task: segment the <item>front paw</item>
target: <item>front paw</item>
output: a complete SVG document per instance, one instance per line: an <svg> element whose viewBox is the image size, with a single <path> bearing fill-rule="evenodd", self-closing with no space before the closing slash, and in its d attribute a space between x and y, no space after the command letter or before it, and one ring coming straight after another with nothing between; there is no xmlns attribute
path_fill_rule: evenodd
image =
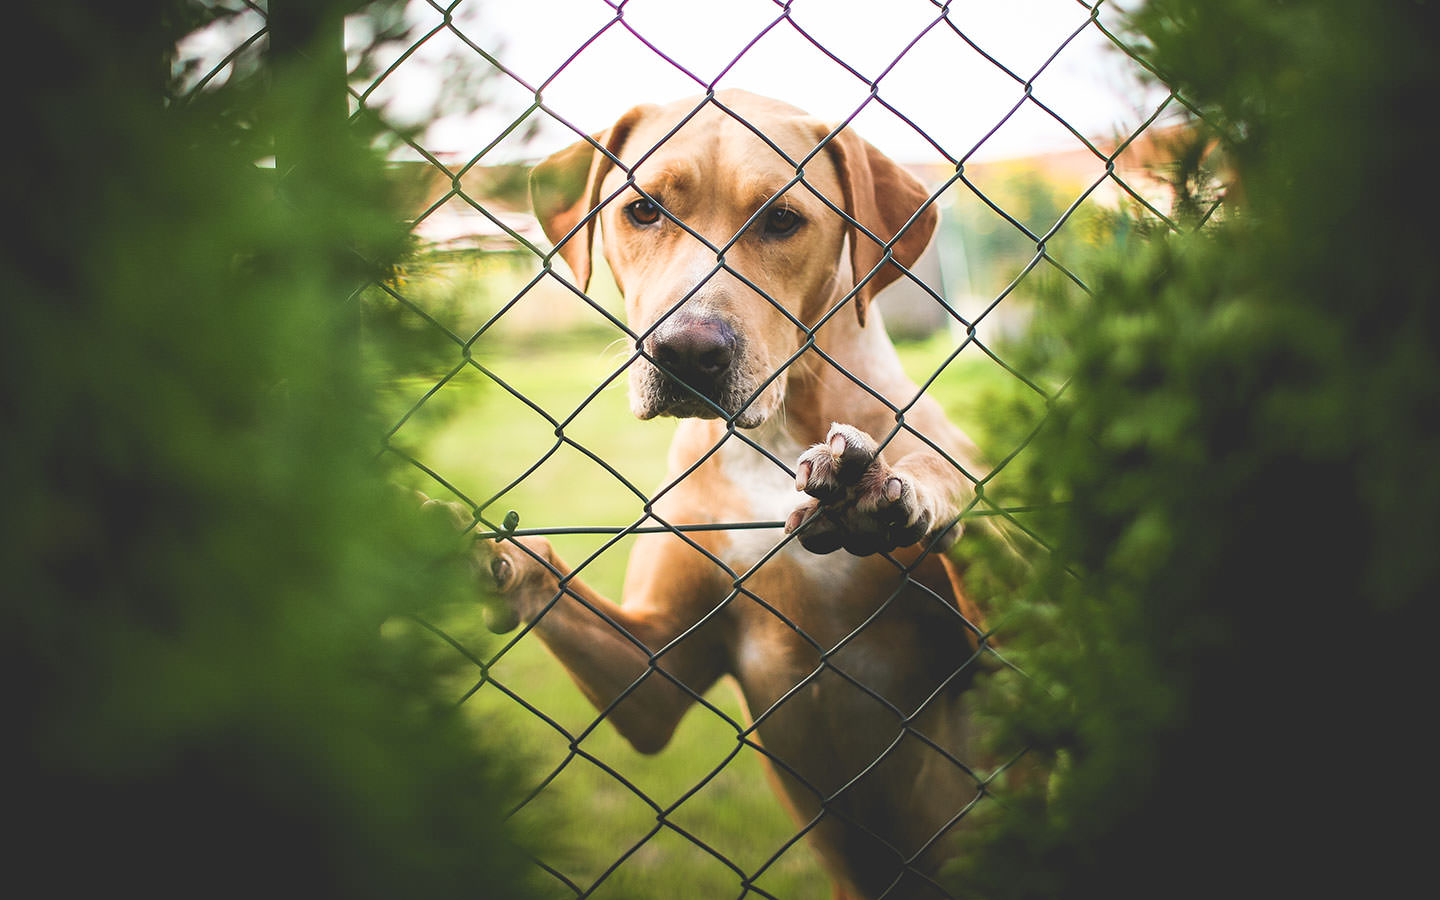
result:
<svg viewBox="0 0 1440 900"><path fill-rule="evenodd" d="M432 499L420 493L422 527L432 530L438 545L448 535L464 535L465 545L453 549L468 565L468 570L478 590L477 595L487 628L498 635L514 630L523 618L529 622L554 594L553 590L547 592L545 583L552 551L547 540L534 538L487 539L470 535L477 519L466 506L456 503Z"/></svg>
<svg viewBox="0 0 1440 900"><path fill-rule="evenodd" d="M555 576L554 558L551 546L545 538L511 538L477 540L474 552L481 590L481 601L487 627L494 633L501 634L511 631L523 621L527 623L534 621L553 603L561 591Z"/></svg>
<svg viewBox="0 0 1440 900"><path fill-rule="evenodd" d="M804 548L820 555L843 549L857 556L889 551L916 543L928 533L932 518L922 505L913 480L891 469L881 460L876 442L864 432L850 425L833 424L824 443L815 444L800 456L796 469L796 488L812 497L792 511L785 524L786 533L799 531L799 540Z"/></svg>

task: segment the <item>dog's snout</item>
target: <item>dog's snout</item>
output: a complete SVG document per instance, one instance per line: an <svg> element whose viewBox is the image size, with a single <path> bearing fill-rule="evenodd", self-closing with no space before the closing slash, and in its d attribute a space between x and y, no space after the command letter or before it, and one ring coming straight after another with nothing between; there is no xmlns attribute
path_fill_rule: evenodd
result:
<svg viewBox="0 0 1440 900"><path fill-rule="evenodd" d="M755 364L745 330L728 317L698 309L676 310L656 324L641 346L643 362L630 368L632 412L643 420L662 414L679 418L733 418L738 426L751 429L765 419L751 397L755 390Z"/></svg>
<svg viewBox="0 0 1440 900"><path fill-rule="evenodd" d="M676 316L655 331L649 342L649 350L656 363L665 371L704 393L709 393L729 369L735 357L737 340L734 330L722 319L711 317L682 317Z"/></svg>

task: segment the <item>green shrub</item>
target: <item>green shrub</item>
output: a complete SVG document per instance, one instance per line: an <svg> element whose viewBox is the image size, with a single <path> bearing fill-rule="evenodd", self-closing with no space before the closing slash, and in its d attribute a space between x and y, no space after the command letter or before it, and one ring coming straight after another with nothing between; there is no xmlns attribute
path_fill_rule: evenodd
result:
<svg viewBox="0 0 1440 900"><path fill-rule="evenodd" d="M166 98L168 49L208 11L197 4L152 2L106 8L60 0L10 13L16 39L44 48L43 65L13 87L7 118L6 208L14 227L0 263L4 439L0 451L7 486L0 560L4 583L7 733L4 755L10 881L50 897L129 888L152 896L519 897L523 852L501 826L509 761L500 758L504 735L475 733L433 689L414 643L381 635L384 621L460 600L450 531L420 522L415 499L395 496L377 456L380 423L372 416L374 389L361 366L351 294L404 247L385 195L380 161L358 141L320 135L324 164L309 167L304 185L282 186L262 161L323 85L298 61L275 81L241 67L224 86L187 102Z"/></svg>
<svg viewBox="0 0 1440 900"><path fill-rule="evenodd" d="M1171 236L1103 261L1087 298L1056 301L1016 357L1019 370L1066 386L1039 435L1017 461L1030 502L1051 505L1036 526L1050 545L1004 617L1010 650L1028 675L996 679L992 698L1008 741L1053 773L1013 795L954 879L963 894L995 898L1389 895L1402 892L1423 859L1417 850L1423 802L1410 779L1425 776L1425 612L1440 594L1440 443L1437 281L1425 220L1436 210L1430 143L1410 122L1440 87L1429 4L1151 0L1133 24L1162 75L1199 106L1241 174L1244 198L1199 232Z"/></svg>

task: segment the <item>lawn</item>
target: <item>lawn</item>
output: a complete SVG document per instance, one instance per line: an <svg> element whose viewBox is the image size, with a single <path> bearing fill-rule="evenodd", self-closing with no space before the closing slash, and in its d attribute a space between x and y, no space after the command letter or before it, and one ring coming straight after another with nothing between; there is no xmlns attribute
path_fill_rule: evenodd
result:
<svg viewBox="0 0 1440 900"><path fill-rule="evenodd" d="M464 710L489 730L505 733L539 793L516 814L517 820L546 830L545 863L584 890L601 880L592 897L628 900L741 897L743 871L760 889L785 900L818 900L829 896L828 883L812 853L781 808L753 751L736 746L740 709L729 681L723 681L705 698L715 709L692 708L668 748L654 756L639 755L602 721L535 637L492 636L481 627L477 609L439 624L469 654L492 665L483 684L478 666L452 678ZM467 366L414 412L391 440L444 478L496 523L514 509L525 529L628 526L642 516L642 493L654 489L663 471L673 420L637 421L628 413L623 374L597 392L628 358L618 333L591 326L559 332L490 333L474 344L474 358L490 375ZM976 348L969 348L944 370L931 389L957 422L973 431L996 388L1013 380ZM631 540L600 534L564 534L551 538L558 551L595 588L618 601ZM908 369L923 382L956 346L947 335L901 347ZM410 378L396 384L397 410L426 394L436 380ZM435 496L446 491L417 470L414 485ZM554 897L574 897L573 891L550 879ZM556 439L557 422L567 441Z"/></svg>

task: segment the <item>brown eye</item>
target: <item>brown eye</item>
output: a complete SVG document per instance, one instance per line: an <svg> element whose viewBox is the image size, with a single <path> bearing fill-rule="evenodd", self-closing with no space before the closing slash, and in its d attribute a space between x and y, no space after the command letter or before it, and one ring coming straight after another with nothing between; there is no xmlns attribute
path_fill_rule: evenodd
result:
<svg viewBox="0 0 1440 900"><path fill-rule="evenodd" d="M803 221L800 216L790 209L781 207L771 208L765 217L764 230L767 235L774 236L786 236L794 232Z"/></svg>
<svg viewBox="0 0 1440 900"><path fill-rule="evenodd" d="M631 221L638 225L643 226L652 225L658 222L661 217L661 211L659 206L651 200L641 198L624 207Z"/></svg>

